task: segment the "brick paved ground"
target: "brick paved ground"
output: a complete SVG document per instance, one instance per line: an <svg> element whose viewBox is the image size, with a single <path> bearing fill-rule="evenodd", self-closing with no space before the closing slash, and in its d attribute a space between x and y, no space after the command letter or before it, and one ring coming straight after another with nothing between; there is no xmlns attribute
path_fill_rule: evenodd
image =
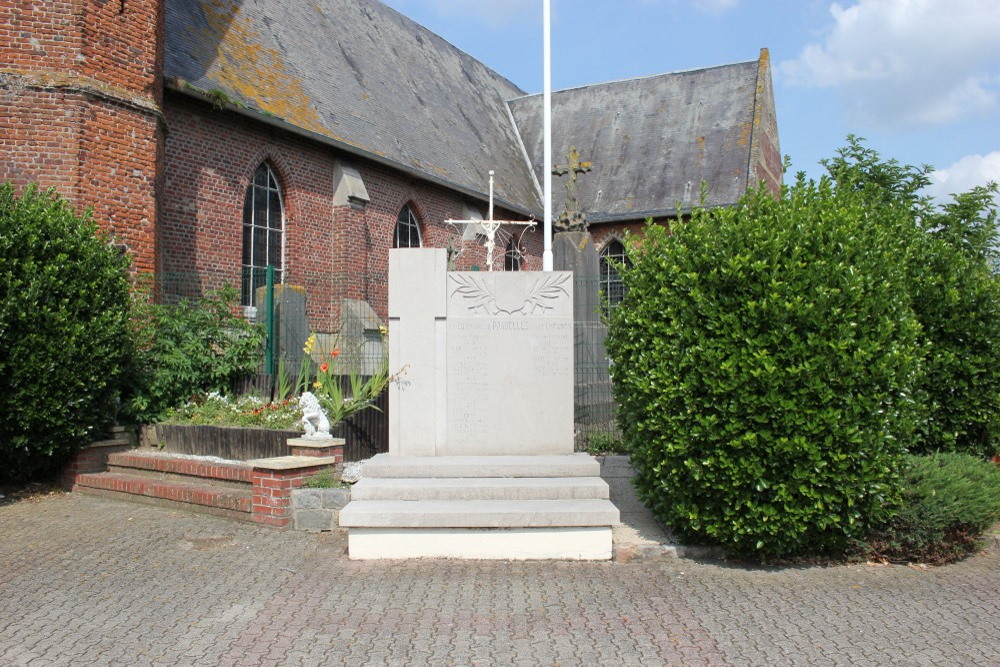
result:
<svg viewBox="0 0 1000 667"><path fill-rule="evenodd" d="M660 557L608 563L509 563L444 561L352 562L345 557L345 537L279 531L218 518L72 494L0 507L0 665L140 665L489 664L623 664L1000 665L1000 553L989 553L952 566L924 571L901 566L759 569Z"/></svg>

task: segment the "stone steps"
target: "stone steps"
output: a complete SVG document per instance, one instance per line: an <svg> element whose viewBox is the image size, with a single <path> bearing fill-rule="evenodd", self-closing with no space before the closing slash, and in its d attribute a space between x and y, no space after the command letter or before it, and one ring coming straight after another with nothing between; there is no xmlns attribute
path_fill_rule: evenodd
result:
<svg viewBox="0 0 1000 667"><path fill-rule="evenodd" d="M366 478L353 485L350 498L357 501L376 501L387 500L410 501L483 500L509 500L520 501L609 499L608 484L598 477L530 478L424 478L418 479L396 478Z"/></svg>
<svg viewBox="0 0 1000 667"><path fill-rule="evenodd" d="M600 476L600 463L592 457L583 453L562 455L405 457L380 454L364 464L364 478L352 488L351 502L339 512L340 525L349 529L349 554L360 559L435 557L523 559L549 558L606 559L611 556L611 527L621 521L618 509L610 502L608 485Z"/></svg>
<svg viewBox="0 0 1000 667"><path fill-rule="evenodd" d="M79 474L73 490L83 493L134 500L150 499L157 500L157 504L194 509L192 506L225 510L225 515L249 520L252 507L252 491L248 484L245 489L226 488L200 483L171 480L158 480L143 476L113 472Z"/></svg>
<svg viewBox="0 0 1000 667"><path fill-rule="evenodd" d="M404 501L390 500L353 501L340 512L340 525L344 527L390 528L536 528L610 526L619 522L619 512L609 500L588 499L584 500L451 500Z"/></svg>
<svg viewBox="0 0 1000 667"><path fill-rule="evenodd" d="M202 481L203 485L219 488L231 488L238 489L249 488L250 482L229 480L165 471L139 469L109 464L107 472L138 477L160 481L175 481L183 483L190 483L194 481Z"/></svg>
<svg viewBox="0 0 1000 667"><path fill-rule="evenodd" d="M173 480L181 482L197 482L205 485L236 488L248 488L251 483L252 469L247 463L238 461L206 460L173 456L150 449L139 449L112 454L108 457L108 472L131 475L163 480Z"/></svg>
<svg viewBox="0 0 1000 667"><path fill-rule="evenodd" d="M288 442L292 455L245 461L232 461L208 457L190 457L144 448L91 456L84 466L74 466L67 476L71 481L70 489L78 492L185 509L198 512L220 515L280 527L289 526L293 521L292 492L306 483L309 478L324 471L333 470L342 460L343 440L303 441L292 439Z"/></svg>
<svg viewBox="0 0 1000 667"><path fill-rule="evenodd" d="M600 466L597 460L585 453L563 455L481 456L455 456L421 457L393 456L380 453L365 463L364 474L366 478L549 478L576 477L600 477Z"/></svg>
<svg viewBox="0 0 1000 667"><path fill-rule="evenodd" d="M166 454L153 449L136 449L110 454L107 459L108 471L76 475L73 490L78 492L179 508L247 520L251 519L253 493L251 483L252 467L244 462L196 459Z"/></svg>

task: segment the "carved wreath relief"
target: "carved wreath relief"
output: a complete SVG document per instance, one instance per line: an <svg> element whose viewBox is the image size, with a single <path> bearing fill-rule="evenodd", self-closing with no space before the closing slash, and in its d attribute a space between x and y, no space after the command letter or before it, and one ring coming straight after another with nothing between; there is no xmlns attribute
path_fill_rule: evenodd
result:
<svg viewBox="0 0 1000 667"><path fill-rule="evenodd" d="M500 315L531 315L553 309L558 299L568 297L569 293L566 287L570 274L563 273L546 275L532 279L529 284L524 280L511 281L505 280L496 281L490 277L479 278L465 273L450 273L449 277L451 290L450 297L459 297L464 300L467 308L474 313L482 313L493 316Z"/></svg>

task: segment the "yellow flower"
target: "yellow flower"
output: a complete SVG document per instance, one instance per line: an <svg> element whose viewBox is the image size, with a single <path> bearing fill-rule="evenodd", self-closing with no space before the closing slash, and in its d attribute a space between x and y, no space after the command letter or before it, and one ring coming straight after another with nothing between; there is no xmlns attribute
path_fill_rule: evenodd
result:
<svg viewBox="0 0 1000 667"><path fill-rule="evenodd" d="M313 388L318 389L322 388L322 386L323 386L321 382L318 381L313 384Z"/></svg>
<svg viewBox="0 0 1000 667"><path fill-rule="evenodd" d="M387 327L383 326L379 326L379 331L382 336L386 336L388 332Z"/></svg>
<svg viewBox="0 0 1000 667"><path fill-rule="evenodd" d="M311 354L313 348L316 340L315 334L311 334L307 339L304 346L303 351L306 355Z"/></svg>

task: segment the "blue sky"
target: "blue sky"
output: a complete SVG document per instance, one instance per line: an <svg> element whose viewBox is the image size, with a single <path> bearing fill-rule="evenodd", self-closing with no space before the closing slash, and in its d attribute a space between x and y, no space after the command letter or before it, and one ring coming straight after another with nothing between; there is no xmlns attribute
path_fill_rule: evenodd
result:
<svg viewBox="0 0 1000 667"><path fill-rule="evenodd" d="M822 172L819 160L833 155L850 132L867 138L869 146L906 164L930 164L937 168L930 194L943 195L1000 178L1000 0L662 0L552 0L553 87L559 89L599 82L757 59L761 46L769 49L772 63L781 151L792 159L792 172L802 170L817 178ZM462 49L531 93L542 91L542 0L382 0Z"/></svg>

